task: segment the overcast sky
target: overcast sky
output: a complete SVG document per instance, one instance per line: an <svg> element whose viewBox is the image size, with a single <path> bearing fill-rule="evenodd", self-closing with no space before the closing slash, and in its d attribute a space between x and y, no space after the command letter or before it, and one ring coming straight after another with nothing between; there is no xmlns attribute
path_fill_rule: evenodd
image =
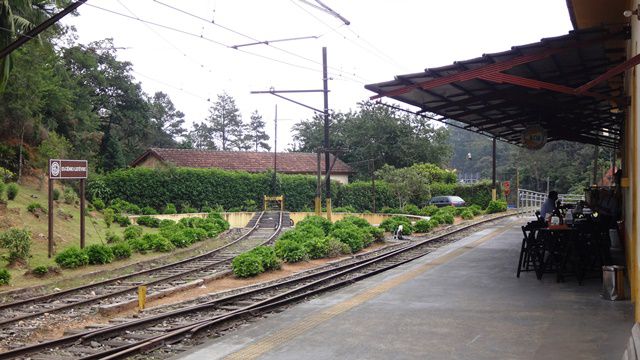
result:
<svg viewBox="0 0 640 360"><path fill-rule="evenodd" d="M169 94L176 107L185 113L188 127L205 119L218 94L226 92L235 99L245 121L255 109L263 116L273 145L274 106L278 106L278 151L284 151L291 141L291 127L295 122L314 116L312 111L269 95L251 95L249 91L274 89L279 90L322 89L322 47L327 46L330 79L329 107L337 111L347 111L374 94L364 89L364 84L391 80L395 75L419 72L428 67L436 67L479 56L484 53L504 51L512 46L536 42L542 38L566 34L571 28L565 0L379 0L321 1L350 21L349 25L298 0L90 0L79 8L79 16L65 18L64 23L76 26L81 44L112 37L119 50L119 59L133 62L134 75L148 95L160 90ZM312 107L323 109L322 93L288 95ZM255 42L309 36L318 38L241 47L236 50L232 46ZM136 18L157 24L143 23Z"/></svg>

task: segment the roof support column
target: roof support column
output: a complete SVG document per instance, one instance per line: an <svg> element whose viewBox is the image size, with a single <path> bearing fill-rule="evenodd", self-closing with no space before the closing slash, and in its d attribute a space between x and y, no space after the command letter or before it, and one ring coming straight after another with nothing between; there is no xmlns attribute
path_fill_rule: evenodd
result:
<svg viewBox="0 0 640 360"><path fill-rule="evenodd" d="M496 200L497 198L496 176L496 141L497 143L496 137L493 137L492 150L492 200Z"/></svg>

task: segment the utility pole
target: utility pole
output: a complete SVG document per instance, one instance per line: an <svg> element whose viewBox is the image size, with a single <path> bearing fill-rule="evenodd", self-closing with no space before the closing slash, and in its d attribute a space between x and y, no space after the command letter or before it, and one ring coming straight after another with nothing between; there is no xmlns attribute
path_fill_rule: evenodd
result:
<svg viewBox="0 0 640 360"><path fill-rule="evenodd" d="M372 203L373 213L375 214L377 209L376 208L376 198L375 177L375 166L374 159L371 159L369 163L372 186Z"/></svg>
<svg viewBox="0 0 640 360"><path fill-rule="evenodd" d="M319 146L316 150L317 154L317 183L316 194L314 203L315 207L315 215L317 216L321 216L321 180L321 149Z"/></svg>
<svg viewBox="0 0 640 360"><path fill-rule="evenodd" d="M273 189L273 196L277 195L277 124L278 120L277 109L277 103L275 106L274 128L274 166L273 185L272 183Z"/></svg>
<svg viewBox="0 0 640 360"><path fill-rule="evenodd" d="M326 174L325 178L326 194L326 206L327 218L330 222L332 217L331 208L331 194L330 171L330 164L329 151L330 147L329 138L329 120L328 97L328 84L327 61L327 54L326 47L322 47L323 69L323 83L324 105L324 136L325 158L325 170Z"/></svg>
<svg viewBox="0 0 640 360"><path fill-rule="evenodd" d="M496 175L496 137L493 137L492 150L492 200L497 200L497 196Z"/></svg>
<svg viewBox="0 0 640 360"><path fill-rule="evenodd" d="M594 150L593 170L592 181L592 185L597 185L598 162L599 149L598 145L595 145Z"/></svg>

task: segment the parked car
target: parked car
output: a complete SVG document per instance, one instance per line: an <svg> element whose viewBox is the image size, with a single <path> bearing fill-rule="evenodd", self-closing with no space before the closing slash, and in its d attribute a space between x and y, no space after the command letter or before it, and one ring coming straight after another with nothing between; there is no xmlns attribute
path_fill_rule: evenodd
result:
<svg viewBox="0 0 640 360"><path fill-rule="evenodd" d="M438 207L450 206L461 207L465 206L465 202L461 197L457 196L436 196L431 199L429 203L430 205L434 205Z"/></svg>

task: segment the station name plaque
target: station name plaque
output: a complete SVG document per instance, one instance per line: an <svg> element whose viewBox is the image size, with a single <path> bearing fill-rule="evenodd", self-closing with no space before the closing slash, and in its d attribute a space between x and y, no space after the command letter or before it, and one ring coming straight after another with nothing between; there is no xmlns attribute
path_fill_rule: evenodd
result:
<svg viewBox="0 0 640 360"><path fill-rule="evenodd" d="M49 159L49 179L86 179L88 174L88 165L87 160L77 160L55 159Z"/></svg>

